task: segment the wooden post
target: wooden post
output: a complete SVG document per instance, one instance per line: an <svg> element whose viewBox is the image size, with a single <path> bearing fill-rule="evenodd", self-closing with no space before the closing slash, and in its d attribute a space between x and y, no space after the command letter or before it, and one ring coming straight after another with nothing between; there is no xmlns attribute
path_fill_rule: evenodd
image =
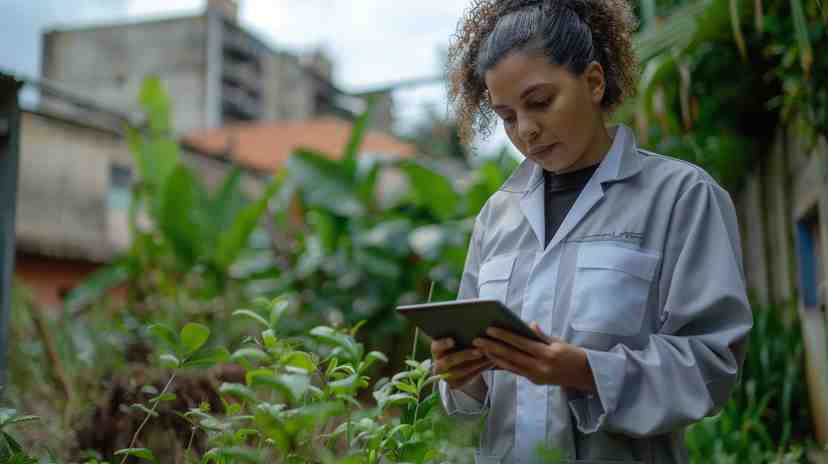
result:
<svg viewBox="0 0 828 464"><path fill-rule="evenodd" d="M10 315L12 277L15 258L15 223L19 157L19 139L20 115L18 103L18 94L22 83L8 75L0 74L0 386L5 386L6 378L8 347L8 323ZM1 396L4 389L0 389Z"/></svg>

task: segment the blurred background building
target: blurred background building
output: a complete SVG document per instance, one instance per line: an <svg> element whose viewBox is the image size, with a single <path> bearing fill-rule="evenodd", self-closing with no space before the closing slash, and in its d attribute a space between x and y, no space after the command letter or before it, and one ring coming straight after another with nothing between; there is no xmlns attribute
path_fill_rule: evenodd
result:
<svg viewBox="0 0 828 464"><path fill-rule="evenodd" d="M21 120L21 159L16 229L18 244L16 274L33 289L43 306L59 307L64 295L103 263L108 262L129 246L128 209L134 166L123 132L125 123L140 124L136 103L144 77L158 75L171 98L174 134L182 143L184 159L213 187L236 164L243 168L245 190L254 195L261 190L264 180L283 165L291 151L301 146L316 149L324 153L341 153L347 143L354 117L365 109L369 96L374 102L370 132L363 145L363 152L390 157L413 155L415 147L391 135L394 120L391 88L354 94L344 91L333 82L333 64L321 49L302 55L275 49L238 24L238 3L233 0L209 0L202 14L97 25L69 26L44 31L42 45L42 80L33 83L40 91L39 105L24 109Z"/></svg>

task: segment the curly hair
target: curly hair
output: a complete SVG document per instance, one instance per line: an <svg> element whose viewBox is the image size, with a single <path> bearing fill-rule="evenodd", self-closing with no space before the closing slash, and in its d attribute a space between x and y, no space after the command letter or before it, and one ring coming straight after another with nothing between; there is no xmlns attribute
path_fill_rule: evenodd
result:
<svg viewBox="0 0 828 464"><path fill-rule="evenodd" d="M634 95L638 65L632 46L632 32L638 26L628 0L473 0L472 5L465 11L450 45L447 66L449 85L449 103L453 106L463 143L470 142L475 132L485 137L490 135L495 118L484 79L485 73L512 51L544 53L553 64L563 66L579 76L592 61L600 63L605 73L605 92L600 106L607 112L612 112L625 98Z"/></svg>

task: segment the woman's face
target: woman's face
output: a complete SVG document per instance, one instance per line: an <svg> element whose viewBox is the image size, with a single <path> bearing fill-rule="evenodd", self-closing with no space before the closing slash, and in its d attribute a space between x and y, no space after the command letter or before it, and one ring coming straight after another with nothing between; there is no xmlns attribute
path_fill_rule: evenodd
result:
<svg viewBox="0 0 828 464"><path fill-rule="evenodd" d="M485 74L485 82L490 95L492 108L502 120L508 137L520 152L547 170L555 172L566 172L590 166L599 163L609 148L611 143L604 127L603 114L600 104L604 91L604 77L602 67L593 61L580 76L559 65L552 64L543 56L518 52L509 54Z"/></svg>

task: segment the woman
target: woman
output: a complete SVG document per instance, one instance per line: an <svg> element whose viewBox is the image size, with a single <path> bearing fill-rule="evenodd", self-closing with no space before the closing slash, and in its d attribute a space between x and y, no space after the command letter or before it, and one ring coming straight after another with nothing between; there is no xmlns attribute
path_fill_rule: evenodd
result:
<svg viewBox="0 0 828 464"><path fill-rule="evenodd" d="M453 351L451 339L435 340L431 346L437 373L448 374L440 389L447 413L472 416L488 412L476 461L538 463L537 446L554 447L576 462L687 462L682 428L717 411L726 401L744 357L744 342L753 320L746 295L736 217L729 195L700 167L637 148L633 133L626 126L606 127L607 116L635 87L635 59L631 47L632 13L624 0L477 0L463 18L450 54L451 95L467 142L473 132L488 134L495 118L501 119L510 140L527 159L489 200L476 219L458 298L498 298L532 325L548 343L539 343L494 329L471 350Z"/></svg>

